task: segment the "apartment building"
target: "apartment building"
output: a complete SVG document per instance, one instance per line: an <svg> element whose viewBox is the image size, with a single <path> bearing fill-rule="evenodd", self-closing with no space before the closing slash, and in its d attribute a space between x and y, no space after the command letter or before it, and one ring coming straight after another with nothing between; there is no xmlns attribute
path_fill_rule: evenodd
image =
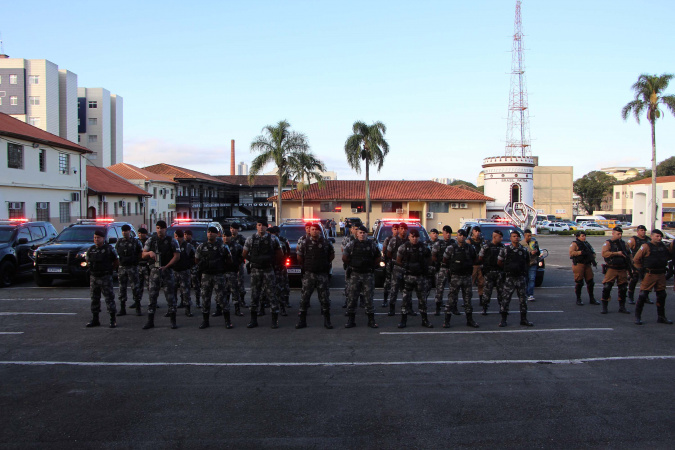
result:
<svg viewBox="0 0 675 450"><path fill-rule="evenodd" d="M112 94L107 89L78 87L77 91L79 143L92 151L89 157L90 163L98 167L106 167L123 162L123 97Z"/></svg>

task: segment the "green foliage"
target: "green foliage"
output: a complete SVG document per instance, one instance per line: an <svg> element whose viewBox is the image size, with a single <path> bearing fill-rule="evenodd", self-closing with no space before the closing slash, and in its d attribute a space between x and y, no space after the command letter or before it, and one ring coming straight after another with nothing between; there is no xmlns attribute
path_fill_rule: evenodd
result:
<svg viewBox="0 0 675 450"><path fill-rule="evenodd" d="M642 111L646 112L647 118L652 124L659 118L663 116L660 105L665 105L675 115L675 95L662 95L673 76L672 74L662 74L662 76L642 74L639 77L637 82L633 84L632 89L634 92L634 100L625 105L622 109L621 114L624 121L632 114L639 124Z"/></svg>
<svg viewBox="0 0 675 450"><path fill-rule="evenodd" d="M451 186L467 186L475 190L479 189L477 187L477 186L470 182L462 180L456 180L450 183Z"/></svg>
<svg viewBox="0 0 675 450"><path fill-rule="evenodd" d="M658 177L675 175L675 156L668 158L661 162L657 166L657 175ZM653 172L649 169L644 172L634 177L622 181L618 184L627 184L632 182L641 180L647 178L651 178Z"/></svg>
<svg viewBox="0 0 675 450"><path fill-rule="evenodd" d="M590 213L601 208L602 199L609 193L611 195L612 187L616 182L615 178L601 171L592 171L575 181L573 187L574 192L580 197L582 207Z"/></svg>

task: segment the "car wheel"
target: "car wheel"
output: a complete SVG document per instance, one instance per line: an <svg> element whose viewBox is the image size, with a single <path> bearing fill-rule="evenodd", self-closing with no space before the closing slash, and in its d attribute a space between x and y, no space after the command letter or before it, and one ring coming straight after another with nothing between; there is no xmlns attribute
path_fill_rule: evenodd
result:
<svg viewBox="0 0 675 450"><path fill-rule="evenodd" d="M537 272L535 279L535 287L540 287L543 283L544 277L544 273L543 271L541 272Z"/></svg>
<svg viewBox="0 0 675 450"><path fill-rule="evenodd" d="M5 261L0 264L0 287L9 287L12 283L16 270L16 268L12 262L8 261Z"/></svg>
<svg viewBox="0 0 675 450"><path fill-rule="evenodd" d="M48 287L52 285L53 280L50 278L46 278L42 276L37 273L35 273L34 277L36 285L39 287Z"/></svg>

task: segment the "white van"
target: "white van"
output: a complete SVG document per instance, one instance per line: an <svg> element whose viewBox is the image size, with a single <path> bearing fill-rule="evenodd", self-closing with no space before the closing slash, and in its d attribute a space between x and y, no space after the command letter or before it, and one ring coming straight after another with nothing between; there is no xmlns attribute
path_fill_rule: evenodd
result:
<svg viewBox="0 0 675 450"><path fill-rule="evenodd" d="M608 220L603 216L588 215L586 216L577 216L575 221L580 225L584 222L596 222L600 220Z"/></svg>

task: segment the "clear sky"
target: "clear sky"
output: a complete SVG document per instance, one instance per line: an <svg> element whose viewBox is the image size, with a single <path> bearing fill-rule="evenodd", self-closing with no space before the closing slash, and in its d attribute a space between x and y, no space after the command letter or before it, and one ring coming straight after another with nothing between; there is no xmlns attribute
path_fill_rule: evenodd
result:
<svg viewBox="0 0 675 450"><path fill-rule="evenodd" d="M504 154L515 0L475 1L229 1L173 2L169 1L61 2L36 0L31 2L2 2L0 26L5 52L12 57L49 60L77 74L79 86L106 88L124 98L124 161L142 166L164 161L214 174L229 174L230 139L236 139L237 161L251 162L250 143L265 125L287 119L294 129L307 135L312 149L340 179L363 178L347 167L343 147L355 120L385 122L390 153L381 172L372 174L373 179L426 179L445 176L475 182L484 157ZM675 32L672 26L673 1L583 0L564 1L524 0L522 8L526 70L531 119L532 150L542 165L573 165L575 178L595 169L612 165L649 166L651 157L650 124L620 118L621 107L632 99L630 87L641 73L674 72ZM675 155L675 118L669 113L657 125L657 160ZM675 80L667 92L675 95Z"/></svg>

